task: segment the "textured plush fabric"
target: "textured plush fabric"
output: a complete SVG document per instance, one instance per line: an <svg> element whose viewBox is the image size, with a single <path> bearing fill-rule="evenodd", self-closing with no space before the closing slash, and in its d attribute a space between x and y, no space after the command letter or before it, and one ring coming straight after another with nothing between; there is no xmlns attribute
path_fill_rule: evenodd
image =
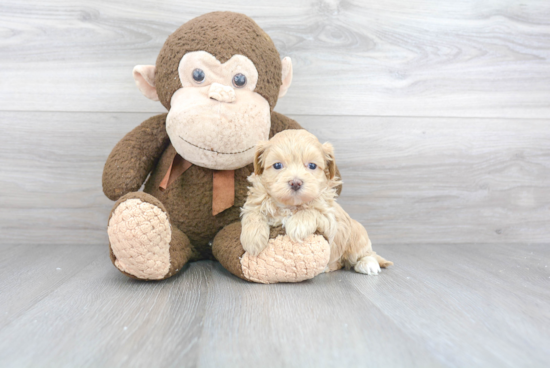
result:
<svg viewBox="0 0 550 368"><path fill-rule="evenodd" d="M165 125L166 114L161 114L148 119L125 136L113 149L108 158L104 168L102 181L104 194L111 200L117 200L126 193L133 192L139 190L146 178L153 168L158 158L165 150L169 142L169 140Z"/></svg>
<svg viewBox="0 0 550 368"><path fill-rule="evenodd" d="M258 75L255 67L251 60L242 55L235 55L223 65L212 55L204 51L194 51L186 54L180 63L180 78L183 88L178 89L171 98L171 108L166 121L167 132L176 151L186 159L196 165L216 170L234 170L249 164L252 160L256 143L262 140L267 140L271 123L270 118L271 111L268 101L254 89L257 85ZM241 88L232 88L235 72L246 73L246 84ZM199 67L204 73L204 83L197 83L192 76L194 70Z"/></svg>
<svg viewBox="0 0 550 368"><path fill-rule="evenodd" d="M208 169L193 165L164 191L159 190L159 185L173 160L176 153L170 143L160 157L145 186L144 191L159 199L164 204L173 224L187 235L193 246L204 259L213 259L211 248L208 244L224 226L240 220L240 209L246 200L248 184L247 178L253 171L253 165L251 164L235 171L235 197L233 206L215 216L212 215L213 180L213 170ZM301 129L298 123L280 114L273 112L272 117L271 136L284 129Z"/></svg>
<svg viewBox="0 0 550 368"><path fill-rule="evenodd" d="M135 198L126 200L117 207L113 213L109 222L108 230L111 247L116 258L115 265L120 270L131 274L142 279L163 279L170 269L170 258L169 245L172 235L167 215L158 207Z"/></svg>
<svg viewBox="0 0 550 368"><path fill-rule="evenodd" d="M176 228L170 225L168 215L162 203L155 198L143 192L136 192L127 194L118 200L110 214L108 230L111 242L110 247L110 253L113 264L122 272L131 277L144 280L158 280L167 278L178 272L186 262L194 256L194 252L186 235Z"/></svg>
<svg viewBox="0 0 550 368"><path fill-rule="evenodd" d="M257 256L251 256L243 250L240 240L241 231L242 227L240 221L227 226L218 233L214 239L212 248L214 256L228 271L245 280L261 283L298 282L311 278L323 272L328 263L330 252L329 244L320 234L313 235L310 240L300 245L296 246L290 241L283 228L279 226L270 229L270 238L268 248Z"/></svg>
<svg viewBox="0 0 550 368"><path fill-rule="evenodd" d="M253 164L235 171L235 202L234 206L216 216L212 216L213 171L193 165L164 191L159 190L159 186L176 153L168 141L166 148L158 156L154 155L159 150L153 145L144 145L154 154L140 162L148 161L157 162L145 186L144 192L133 192L120 199L137 198L154 204L167 213L172 226L172 239L170 253L183 253L182 260L175 263L173 256L169 273L165 277L177 273L188 259L218 259L229 271L238 276L244 278L239 258L244 252L240 246L240 223L238 223L239 232L232 235L237 241L233 247L229 246L231 235L227 241L221 232L217 239L228 246L227 250L218 249L218 253L212 254L212 248L209 244L225 226L239 221L240 210L246 199L248 183L247 178L253 171ZM118 143L106 164L103 179L103 186L106 193L117 193L109 198L116 197L122 192L122 188L130 188L120 179L119 174L124 174L129 182L136 183L134 187L138 186L140 179L146 177L147 173L130 170L127 163L122 157L127 154L127 160L132 160L131 153L137 151L138 142L147 141L140 136L151 139L151 132L163 132L165 113L147 120L131 132ZM298 123L281 114L273 112L270 137L282 130L291 129L302 129ZM110 161L113 157L117 159L121 171L113 170L117 167ZM155 139L156 146L164 145L163 139ZM282 233L280 229L271 234L273 238ZM121 201L114 205L113 211L117 208ZM116 262L116 258L112 253L111 258ZM107 175L107 170L111 170L111 174ZM136 277L133 275L123 272L129 276ZM124 151L126 145L130 148Z"/></svg>
<svg viewBox="0 0 550 368"><path fill-rule="evenodd" d="M235 236L227 226L240 221L240 209L246 200L248 183L247 178L253 171L253 164L234 170L235 197L233 206L214 216L212 212L213 184L213 170L193 164L163 191L158 188L173 160L176 152L166 131L166 113L148 119L125 136L115 147L109 156L103 174L103 190L111 200L118 200L113 211L125 200L135 198L158 207L171 225L171 237L169 245L169 271L164 277L168 277L178 272L187 261L192 260L218 258L232 273L244 278L239 258L243 253L239 242L233 244L225 238L225 232L229 231L228 236ZM295 121L273 111L282 85L281 61L275 46L267 34L252 20L245 15L229 12L217 12L203 15L186 23L168 38L157 59L155 81L159 99L168 110L172 96L182 86L178 74L179 63L185 53L196 51L205 51L215 56L222 64L236 54L241 54L253 61L258 73L258 80L254 92L264 97L269 104L271 115L270 137L279 132L288 129L303 129ZM142 185L149 174L143 193L136 192ZM111 248L111 258L116 265L116 253ZM128 202L127 207L132 203L134 207L141 206L138 201ZM147 211L159 212L150 206L144 205ZM218 245L213 255L212 241ZM131 273L121 270L125 274L135 278ZM143 229L147 228L148 223L142 223Z"/></svg>
<svg viewBox="0 0 550 368"><path fill-rule="evenodd" d="M245 252L240 243L241 226L241 222L236 222L227 226L218 233L214 239L212 246L213 255L222 265L226 269L237 277L247 280L242 271L242 266L240 262L241 258Z"/></svg>
<svg viewBox="0 0 550 368"><path fill-rule="evenodd" d="M298 282L313 278L324 271L328 263L330 255L330 247L325 238L320 235L311 235L301 243L292 242L289 237L285 235L269 240L267 247L257 256L253 256L245 252L241 258L242 272L245 279L260 283Z"/></svg>
<svg viewBox="0 0 550 368"><path fill-rule="evenodd" d="M182 87L178 74L179 63L185 53L196 51L205 51L217 57L220 62L224 63L237 53L246 56L255 64L259 77L255 91L261 95L269 102L272 111L275 107L282 82L282 68L279 54L270 37L250 18L242 14L230 12L213 12L195 18L187 22L169 36L157 58L155 80L158 96L162 104L169 110L171 98L175 91Z"/></svg>
<svg viewBox="0 0 550 368"><path fill-rule="evenodd" d="M194 251L187 236L177 228L174 226L172 226L172 236L170 244L170 268L168 273L163 278L168 278L178 273L187 262L198 259L197 255Z"/></svg>

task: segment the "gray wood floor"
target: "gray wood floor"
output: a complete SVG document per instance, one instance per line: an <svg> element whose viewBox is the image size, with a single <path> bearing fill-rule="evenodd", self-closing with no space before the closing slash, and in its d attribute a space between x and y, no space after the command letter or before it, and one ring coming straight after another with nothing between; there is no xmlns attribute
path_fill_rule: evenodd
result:
<svg viewBox="0 0 550 368"><path fill-rule="evenodd" d="M163 282L139 282L123 276L109 263L106 246L1 246L0 252L0 367L81 367L85 366L172 367L368 367L547 367L550 355L550 247L546 245L455 245L437 244L419 246L389 245L376 247L379 253L394 261L396 266L383 271L379 277L361 275L350 271L339 271L297 284L260 285L245 282L232 276L216 262L192 263L182 274Z"/></svg>
<svg viewBox="0 0 550 368"><path fill-rule="evenodd" d="M547 367L550 357L550 4L549 0L473 0L455 1L411 0L374 1L356 0L212 0L204 3L194 0L0 0L0 367L172 367L320 367L324 366L377 367ZM101 169L114 144L143 120L165 109L140 95L130 74L135 64L153 64L166 37L187 20L213 10L233 10L252 16L272 37L281 55L293 58L294 83L276 108L336 147L336 158L346 183L339 203L367 227L377 250L397 265L375 278L342 271L299 284L266 286L244 283L210 261L192 264L180 276L161 282L135 282L118 273L108 260L106 222L112 204L101 192Z"/></svg>

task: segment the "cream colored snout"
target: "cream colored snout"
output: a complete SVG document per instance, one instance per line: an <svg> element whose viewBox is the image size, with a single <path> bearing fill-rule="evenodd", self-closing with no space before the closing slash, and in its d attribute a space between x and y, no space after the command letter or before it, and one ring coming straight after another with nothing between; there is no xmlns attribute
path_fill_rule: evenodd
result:
<svg viewBox="0 0 550 368"><path fill-rule="evenodd" d="M234 102L236 98L235 91L232 87L228 86L218 83L212 83L209 88L208 97L217 101L229 103Z"/></svg>

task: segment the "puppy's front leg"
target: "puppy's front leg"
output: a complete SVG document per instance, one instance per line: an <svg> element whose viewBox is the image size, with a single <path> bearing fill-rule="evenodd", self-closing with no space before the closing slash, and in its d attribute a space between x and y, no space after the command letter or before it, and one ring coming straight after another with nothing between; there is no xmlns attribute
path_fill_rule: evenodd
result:
<svg viewBox="0 0 550 368"><path fill-rule="evenodd" d="M317 230L331 243L333 239L336 234L337 228L337 223L333 215L326 216L321 214L317 217Z"/></svg>
<svg viewBox="0 0 550 368"><path fill-rule="evenodd" d="M319 212L314 210L301 210L296 213L288 218L282 223L284 227L287 235L294 241L302 242L304 240L309 236L315 233L318 227L318 216L320 216Z"/></svg>
<svg viewBox="0 0 550 368"><path fill-rule="evenodd" d="M243 249L252 255L256 256L264 250L268 243L270 231L266 218L261 213L250 213L244 215L241 222L242 226L241 236L240 238Z"/></svg>

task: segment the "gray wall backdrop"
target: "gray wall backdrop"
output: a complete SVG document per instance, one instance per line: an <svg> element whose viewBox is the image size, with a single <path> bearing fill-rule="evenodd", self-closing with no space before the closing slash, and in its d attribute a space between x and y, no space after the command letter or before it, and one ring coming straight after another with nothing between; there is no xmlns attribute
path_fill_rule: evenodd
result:
<svg viewBox="0 0 550 368"><path fill-rule="evenodd" d="M550 1L474 0L455 1L427 0L296 0L268 1L111 0L99 1L26 0L0 0L0 239L2 243L67 244L73 245L107 243L106 222L112 203L101 194L102 166L115 143L147 117L165 111L161 105L145 99L136 88L131 73L135 64L153 64L165 38L183 22L211 10L240 11L254 18L273 38L281 55L293 58L295 81L275 110L291 116L322 139L333 142L345 184L340 204L367 227L375 244L545 243L550 243Z"/></svg>

